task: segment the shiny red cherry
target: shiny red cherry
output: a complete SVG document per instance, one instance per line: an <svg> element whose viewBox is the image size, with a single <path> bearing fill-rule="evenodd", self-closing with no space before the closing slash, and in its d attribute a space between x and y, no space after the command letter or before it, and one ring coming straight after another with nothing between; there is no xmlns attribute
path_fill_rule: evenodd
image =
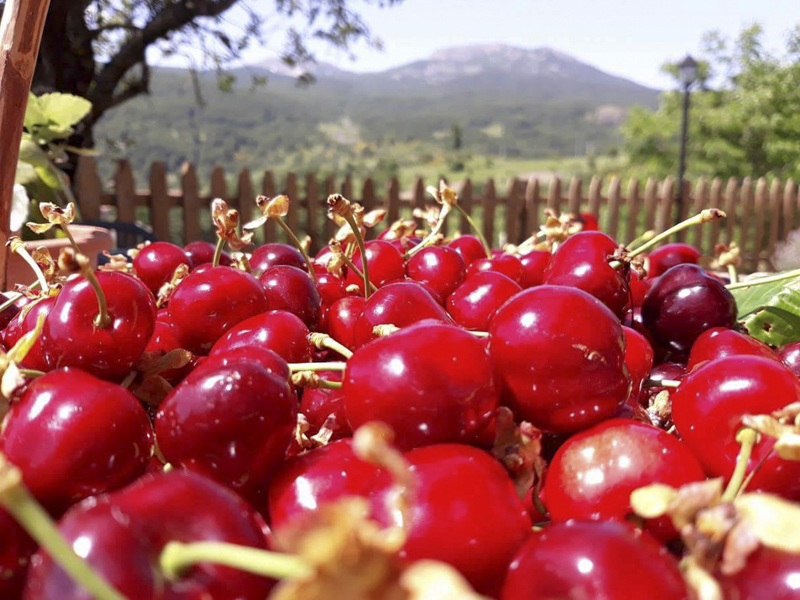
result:
<svg viewBox="0 0 800 600"><path fill-rule="evenodd" d="M258 360L241 358L226 365L205 364L192 373L167 396L161 404L154 424L161 452L170 463L203 473L222 482L251 499L261 493L268 477L282 461L293 435L297 411L297 397L287 380L270 373Z"/></svg>
<svg viewBox="0 0 800 600"><path fill-rule="evenodd" d="M597 217L593 213L587 212L581 212L579 216L578 220L582 223L583 231L599 231L599 222Z"/></svg>
<svg viewBox="0 0 800 600"><path fill-rule="evenodd" d="M642 305L642 321L657 343L677 354L686 356L697 338L706 330L717 327L733 328L736 317L736 304L732 295L719 280L708 276L700 266L688 264L682 264L673 267L663 274L647 294Z"/></svg>
<svg viewBox="0 0 800 600"><path fill-rule="evenodd" d="M190 265L190 260L185 251L179 247L168 242L154 242L139 250L132 262L134 272L154 295L157 295L162 285L170 280L177 267L181 265Z"/></svg>
<svg viewBox="0 0 800 600"><path fill-rule="evenodd" d="M502 273L517 283L521 282L523 274L523 269L519 257L511 254L499 254L489 258L480 258L471 262L467 270L467 278L474 276L477 272L492 271Z"/></svg>
<svg viewBox="0 0 800 600"><path fill-rule="evenodd" d="M305 271L307 267L302 254L295 247L281 243L267 243L255 249L252 254L249 260L252 273L255 277L259 277L266 271L272 267L280 265L292 266Z"/></svg>
<svg viewBox="0 0 800 600"><path fill-rule="evenodd" d="M739 355L721 358L700 366L686 375L676 390L671 394L673 421L684 442L700 461L708 475L712 477L728 477L732 474L740 446L735 437L742 424L742 416L749 414L767 414L800 400L800 380L779 362L758 356ZM772 450L774 439L763 436L754 446L748 465L748 471L760 465L748 488L753 491L759 489L783 495L790 499L800 499L800 463L781 460Z"/></svg>
<svg viewBox="0 0 800 600"><path fill-rule="evenodd" d="M249 274L230 267L215 267L202 272L193 272L177 286L169 302L170 314L176 336L183 347L197 354L207 354L216 341L237 324L255 315L265 312L268 308L266 293L260 283Z"/></svg>
<svg viewBox="0 0 800 600"><path fill-rule="evenodd" d="M475 235L462 235L449 242L448 247L453 249L461 255L466 265L468 266L477 259L486 258L486 252L482 243Z"/></svg>
<svg viewBox="0 0 800 600"><path fill-rule="evenodd" d="M610 308L613 313L619 317L624 313L629 299L629 289L625 278L619 268L612 267L610 262L618 246L614 240L605 234L597 231L589 231L575 234L562 243L552 257L545 274L544 283L551 285L559 285L576 287L594 296Z"/></svg>
<svg viewBox="0 0 800 600"><path fill-rule="evenodd" d="M408 281L390 283L372 294L365 304L363 312L356 322L355 333L356 346L360 346L375 338L373 328L378 325L385 324L391 324L402 328L425 319L432 319L445 323L453 323L452 319L438 302L419 283Z"/></svg>
<svg viewBox="0 0 800 600"><path fill-rule="evenodd" d="M79 276L67 282L59 294L44 324L41 340L44 356L50 369L68 366L81 368L103 379L120 381L126 377L138 362L153 333L156 315L156 307L154 297L139 280L123 273L97 271L95 275L104 293L111 322L108 326L100 327L94 323L99 311L98 299L92 287L86 278Z"/></svg>
<svg viewBox="0 0 800 600"><path fill-rule="evenodd" d="M52 511L58 513L83 498L123 486L144 473L153 451L153 432L145 411L132 393L116 384L101 380L79 369L70 368L50 372L31 382L19 401L13 404L4 424L0 448L7 458L21 470L25 484L36 497Z"/></svg>
<svg viewBox="0 0 800 600"><path fill-rule="evenodd" d="M99 574L126 598L144 600L213 598L217 600L264 600L274 582L269 579L209 562L199 563L174 580L161 571L158 558L167 542L223 542L267 550L263 523L256 513L234 493L207 478L190 472L174 470L168 473L149 475L121 491L82 503L69 511L59 523L60 532L67 542ZM46 553L40 552L34 559L24 597L29 600L84 600L91 597L57 566Z"/></svg>
<svg viewBox="0 0 800 600"><path fill-rule="evenodd" d="M676 487L705 478L702 467L689 449L677 438L656 427L625 419L611 419L570 437L560 448L549 465L543 490L546 504L553 522L562 522L570 519L593 520L624 520L633 514L630 504L630 495L636 489L655 483L660 483ZM659 520L657 532L667 539L678 535L667 521Z"/></svg>
<svg viewBox="0 0 800 600"><path fill-rule="evenodd" d="M446 309L455 322L469 330L484 331L488 328L490 320L496 311L501 306L510 298L521 291L520 285L501 273L493 271L483 271L473 275L465 281L447 298Z"/></svg>
<svg viewBox="0 0 800 600"><path fill-rule="evenodd" d="M630 275L630 280L629 284L631 295L631 303L633 308L638 308L642 306L645 296L652 286L658 281L658 277L646 278L642 278L633 270Z"/></svg>
<svg viewBox="0 0 800 600"><path fill-rule="evenodd" d="M190 265L193 270L202 265L212 263L216 245L205 241L195 241L184 246L184 250L190 261ZM220 256L219 266L229 266L232 262L231 256L227 252L223 251Z"/></svg>
<svg viewBox="0 0 800 600"><path fill-rule="evenodd" d="M671 268L679 264L697 264L701 254L697 248L683 243L670 243L662 246L651 252L648 257L648 277L655 277L659 276Z"/></svg>
<svg viewBox="0 0 800 600"><path fill-rule="evenodd" d="M331 273L325 272L317 273L317 288L324 306L330 307L338 300L347 296L346 287L344 280Z"/></svg>
<svg viewBox="0 0 800 600"><path fill-rule="evenodd" d="M379 240L373 240L365 243L370 281L379 288L392 281L403 278L405 274L405 268L403 256L390 242ZM353 271L348 271L346 279L346 285L357 285L363 294L363 280ZM363 272L362 256L357 249L352 258L353 264Z"/></svg>
<svg viewBox="0 0 800 600"><path fill-rule="evenodd" d="M307 419L313 430L307 435L315 435L324 424L332 431L331 440L335 440L352 435L352 430L347 419L344 404L344 392L340 389L308 388L303 390L299 410ZM342 381L341 372L334 372L326 371L317 373L324 381Z"/></svg>
<svg viewBox="0 0 800 600"><path fill-rule="evenodd" d="M777 353L778 356L785 366L786 366L800 378L800 342L794 342L778 348Z"/></svg>
<svg viewBox="0 0 800 600"><path fill-rule="evenodd" d="M759 356L773 360L780 360L775 352L764 343L749 336L727 328L720 327L707 330L699 336L692 346L686 367L687 371L691 371L703 362L711 361L728 356L741 355L748 355Z"/></svg>
<svg viewBox="0 0 800 600"><path fill-rule="evenodd" d="M328 333L332 338L341 343L346 347L351 349L356 347L355 326L356 323L363 313L367 301L361 296L348 296L337 301L332 305L327 316L327 329Z"/></svg>
<svg viewBox="0 0 800 600"><path fill-rule="evenodd" d="M531 421L536 426L557 433L567 433L586 428L612 415L628 396L631 382L625 363L625 340L621 325L611 311L594 297L576 288L546 285L522 291L503 305L492 318L489 329L489 350L494 368L502 386L503 400L515 413L518 419Z"/></svg>
<svg viewBox="0 0 800 600"><path fill-rule="evenodd" d="M432 246L423 249L408 260L406 267L406 274L411 279L425 283L432 287L440 298L445 298L457 288L465 278L466 266L461 256L451 248L440 246Z"/></svg>
<svg viewBox="0 0 800 600"><path fill-rule="evenodd" d="M489 424L498 401L489 360L481 341L462 329L444 324L425 322L401 330L358 349L348 361L344 379L345 406L348 419L353 429L372 420L384 421L394 430L397 447L405 449L437 443L454 442L472 443Z"/></svg>
<svg viewBox="0 0 800 600"><path fill-rule="evenodd" d="M631 393L631 398L638 398L640 392L644 381L649 375L653 367L654 357L654 352L648 340L642 334L627 326L623 326L623 330L626 342L625 349L625 362L630 375L632 384Z"/></svg>
<svg viewBox="0 0 800 600"><path fill-rule="evenodd" d="M550 262L552 255L549 251L535 250L520 256L520 261L522 265L522 276L520 284L523 288L527 288L537 286L544 283L545 272Z"/></svg>
<svg viewBox="0 0 800 600"><path fill-rule="evenodd" d="M244 320L225 334L214 346L211 351L211 356L225 354L237 349L252 349L259 348L271 350L287 362L310 362L313 355L313 347L308 340L309 330L298 317L285 311L269 311Z"/></svg>
<svg viewBox="0 0 800 600"><path fill-rule="evenodd" d="M287 311L299 317L309 328L313 328L317 323L320 313L322 300L316 287L308 272L292 266L278 265L268 269L260 276L259 281L264 288L270 309Z"/></svg>
<svg viewBox="0 0 800 600"><path fill-rule="evenodd" d="M745 567L733 574L716 573L726 599L739 600L759 600L768 598L772 600L797 600L800 587L800 555L770 548L762 545L747 557Z"/></svg>
<svg viewBox="0 0 800 600"><path fill-rule="evenodd" d="M510 566L501 596L502 600L549 600L557 598L604 600L640 599L657 600L686 600L690 597L676 561L663 547L645 534L637 533L625 525L612 522L589 522L573 521L546 526L542 531L533 534L518 552Z"/></svg>
<svg viewBox="0 0 800 600"><path fill-rule="evenodd" d="M43 298L35 303L33 307L19 313L11 320L2 333L3 346L8 350L13 347L23 335L35 329L40 315L47 317L55 303L56 297ZM37 339L25 357L18 365L24 368L45 371L49 368L42 349L41 339Z"/></svg>

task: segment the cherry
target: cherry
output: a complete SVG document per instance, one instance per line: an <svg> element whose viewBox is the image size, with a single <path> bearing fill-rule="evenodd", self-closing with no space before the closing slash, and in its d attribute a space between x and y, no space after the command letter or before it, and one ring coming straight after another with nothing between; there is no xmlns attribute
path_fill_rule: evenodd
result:
<svg viewBox="0 0 800 600"><path fill-rule="evenodd" d="M176 336L183 347L196 354L206 354L218 339L233 327L243 321L268 309L268 302L264 289L254 277L231 267L215 267L201 272L194 271L178 285L169 302L170 315Z"/></svg>
<svg viewBox="0 0 800 600"><path fill-rule="evenodd" d="M682 264L673 267L663 274L647 294L642 305L642 320L658 344L680 355L686 356L697 338L706 330L716 327L733 328L736 317L736 304L732 295L720 281L707 275L700 266L689 264Z"/></svg>
<svg viewBox="0 0 800 600"><path fill-rule="evenodd" d="M687 363L686 370L691 371L703 362L716 360L727 356L742 355L760 356L774 360L780 360L775 352L765 344L747 335L722 327L707 330L699 336L692 346Z"/></svg>
<svg viewBox="0 0 800 600"><path fill-rule="evenodd" d="M482 271L471 276L465 281L447 298L446 309L455 322L467 329L479 331L484 331L488 328L490 319L497 309L522 289L517 283L501 273L492 271Z"/></svg>
<svg viewBox="0 0 800 600"><path fill-rule="evenodd" d="M773 600L793 600L797 599L800 577L800 556L795 553L790 553L760 545L753 553L748 556L745 567L734 574L716 574L722 588L725 598L740 600L759 600L763 598L769 598Z"/></svg>
<svg viewBox="0 0 800 600"><path fill-rule="evenodd" d="M138 362L153 333L156 315L156 305L152 294L139 280L120 272L99 272L94 274L105 297L109 322L100 326L96 321L100 313L98 298L89 281L83 275L67 282L59 294L45 322L41 337L41 345L45 359L50 369L68 366L81 368L101 378L118 381L126 377Z"/></svg>
<svg viewBox="0 0 800 600"><path fill-rule="evenodd" d="M639 397L642 405L647 407L651 398L663 391L673 391L673 388L664 386L657 385L657 383L665 380L670 381L676 381L680 382L685 376L687 372L685 365L679 363L669 362L665 362L653 367L648 377L650 384L642 388L642 392Z"/></svg>
<svg viewBox="0 0 800 600"><path fill-rule="evenodd" d="M629 289L623 274L617 269L611 266L610 261L617 248L616 242L606 234L596 231L576 233L563 242L554 254L545 273L544 283L551 285L560 285L576 287L594 296L610 308L613 313L619 317L624 313L629 299Z"/></svg>
<svg viewBox="0 0 800 600"><path fill-rule="evenodd" d="M244 320L226 333L214 346L211 351L212 356L226 354L233 350L244 349L253 351L258 348L272 350L287 362L298 363L311 361L313 353L313 348L308 340L309 330L298 317L285 311L269 311Z"/></svg>
<svg viewBox="0 0 800 600"><path fill-rule="evenodd" d="M800 399L800 380L779 362L757 356L740 355L726 357L701 365L686 376L672 395L672 419L684 442L699 460L710 477L731 477L740 447L736 440L737 431L742 427L741 418L747 414L768 414ZM771 452L775 439L762 436L753 447L748 465L748 472L760 465L748 489L759 489L783 495L790 499L800 499L800 463L782 460Z"/></svg>
<svg viewBox="0 0 800 600"><path fill-rule="evenodd" d="M275 352L262 346L252 346L248 347L239 347L215 353L209 356L198 359L197 372L208 366L228 366L235 363L241 359L256 361L270 373L282 380L289 380L291 372L287 362Z"/></svg>
<svg viewBox="0 0 800 600"><path fill-rule="evenodd" d="M461 255L466 265L468 266L477 259L486 258L486 251L480 240L475 235L462 235L449 242L448 247L453 249Z"/></svg>
<svg viewBox="0 0 800 600"><path fill-rule="evenodd" d="M340 278L328 272L317 273L317 289L322 300L324 306L330 307L338 300L347 296L346 287L345 282Z"/></svg>
<svg viewBox="0 0 800 600"><path fill-rule="evenodd" d="M578 220L582 223L583 231L599 231L599 222L597 217L593 213L587 212L583 212L579 214Z"/></svg>
<svg viewBox="0 0 800 600"><path fill-rule="evenodd" d="M609 309L587 293L575 288L545 285L522 291L503 305L492 318L489 329L489 351L495 371L503 388L503 399L519 419L531 421L536 426L557 433L573 432L590 426L613 414L628 396L631 382L625 363L625 340L621 325Z"/></svg>
<svg viewBox="0 0 800 600"><path fill-rule="evenodd" d="M502 600L547 600L558 598L605 600L644 598L651 600L687 600L689 595L677 564L665 549L645 534L637 533L624 525L612 522L589 522L574 521L551 525L532 535L518 552L510 566L502 594Z"/></svg>
<svg viewBox="0 0 800 600"><path fill-rule="evenodd" d="M366 301L363 312L356 322L355 331L356 346L360 346L375 338L373 328L378 325L385 324L391 324L402 328L425 319L432 319L444 323L453 323L452 319L438 302L418 283L409 281L390 283L381 288Z"/></svg>
<svg viewBox="0 0 800 600"><path fill-rule="evenodd" d="M630 496L634 490L655 483L660 483L676 487L705 478L702 467L689 449L675 437L656 427L627 419L611 419L572 436L559 449L549 465L543 490L551 518L555 523L571 519L623 521L631 515ZM668 520L660 519L656 531L663 540L677 535Z"/></svg>
<svg viewBox="0 0 800 600"><path fill-rule="evenodd" d="M426 283L433 288L440 298L445 298L457 288L465 278L466 266L461 256L451 248L440 246L432 246L423 249L410 258L406 265L406 273L408 277L414 280Z"/></svg>
<svg viewBox="0 0 800 600"><path fill-rule="evenodd" d="M36 544L6 511L0 510L0 597L10 600L20 598L24 586L31 557L37 548Z"/></svg>
<svg viewBox="0 0 800 600"><path fill-rule="evenodd" d="M70 546L88 562L91 567L126 598L142 600L214 598L220 600L264 600L274 582L269 579L209 562L199 563L174 580L160 570L159 559L163 548L170 541L184 542L217 541L263 549L267 547L262 522L250 507L232 492L204 477L190 472L174 470L168 473L149 475L121 491L82 503L69 511L59 523L60 532ZM55 565L46 553L39 552L33 560L25 596L26 600L84 600L90 596Z"/></svg>
<svg viewBox="0 0 800 600"><path fill-rule="evenodd" d="M361 296L348 296L337 301L332 305L327 316L327 330L329 335L334 339L338 341L348 348L356 348L355 327L356 322L363 313L367 301Z"/></svg>
<svg viewBox="0 0 800 600"><path fill-rule="evenodd" d="M638 308L642 306L645 296L652 286L658 281L658 277L651 277L642 279L635 271L632 271L630 275L630 280L629 284L631 295L631 303L633 308Z"/></svg>
<svg viewBox="0 0 800 600"><path fill-rule="evenodd" d="M472 261L467 268L467 278L474 276L477 272L492 271L502 273L517 283L521 282L523 274L523 268L520 260L517 256L510 254L501 254L488 258L480 258Z"/></svg>
<svg viewBox="0 0 800 600"><path fill-rule="evenodd" d="M29 299L23 296L15 302L7 306L0 314L0 329L5 329L10 323L13 318L18 315L22 308L29 303ZM7 295L0 292L0 302L4 303L9 299Z"/></svg>
<svg viewBox="0 0 800 600"><path fill-rule="evenodd" d="M275 310L283 310L296 315L310 328L314 327L319 319L321 308L321 298L316 286L306 271L292 266L278 265L268 269L260 276L259 281L265 290L270 309Z"/></svg>
<svg viewBox="0 0 800 600"><path fill-rule="evenodd" d="M550 262L552 256L550 252L539 250L535 250L520 256L520 261L522 265L522 277L520 283L523 288L527 288L541 285L544 281L545 272Z"/></svg>
<svg viewBox="0 0 800 600"><path fill-rule="evenodd" d="M481 341L462 329L438 323L424 322L401 330L358 349L347 363L343 387L347 417L353 429L372 420L384 421L393 429L397 446L404 449L436 443L453 442L472 443L489 424L498 401L492 378L491 364Z"/></svg>
<svg viewBox="0 0 800 600"><path fill-rule="evenodd" d="M793 372L800 378L800 342L792 342L781 347L777 350L777 354L781 361Z"/></svg>
<svg viewBox="0 0 800 600"><path fill-rule="evenodd" d="M325 425L332 430L331 441L352 435L352 430L347 419L344 404L344 392L340 389L308 388L303 390L299 410L307 419L313 430L309 435L316 433ZM341 372L322 371L317 373L324 381L342 381Z"/></svg>
<svg viewBox="0 0 800 600"><path fill-rule="evenodd" d="M215 245L209 242L203 241L195 241L184 246L184 250L189 259L192 270L202 265L212 263L215 250ZM222 251L219 262L219 266L228 266L232 264L231 256L227 252Z"/></svg>
<svg viewBox="0 0 800 600"><path fill-rule="evenodd" d="M662 246L652 251L648 257L648 277L655 277L659 276L671 268L679 264L697 264L701 254L699 250L692 246L682 243L671 243Z"/></svg>
<svg viewBox="0 0 800 600"><path fill-rule="evenodd" d="M156 295L163 284L170 281L176 268L182 265L190 266L190 259L184 250L177 246L168 242L154 242L139 250L132 263L135 274L139 277L151 292Z"/></svg>
<svg viewBox="0 0 800 600"><path fill-rule="evenodd" d="M22 336L35 329L40 315L47 316L54 306L56 298L51 296L43 298L37 302L28 310L21 312L14 318L9 323L2 333L2 341L5 348L9 349L15 345ZM42 350L41 339L37 339L19 366L24 368L45 371L49 369Z"/></svg>
<svg viewBox="0 0 800 600"><path fill-rule="evenodd" d="M38 500L57 514L85 497L121 487L144 473L153 451L153 433L146 413L132 393L118 385L101 380L79 369L69 368L48 373L31 382L18 402L13 404L4 424L0 447L9 460L21 470L25 484Z"/></svg>
<svg viewBox="0 0 800 600"><path fill-rule="evenodd" d="M654 354L652 347L646 338L642 334L627 326L623 326L623 330L626 342L625 349L625 362L631 377L631 398L638 399L644 381L648 376L653 368Z"/></svg>
<svg viewBox="0 0 800 600"><path fill-rule="evenodd" d="M267 243L255 249L252 254L249 260L252 272L255 277L259 277L266 271L272 267L280 265L291 266L306 271L306 263L304 258L300 251L290 245L281 243Z"/></svg>
<svg viewBox="0 0 800 600"><path fill-rule="evenodd" d="M324 245L318 252L315 256L314 260L315 268L318 266L324 271L328 263L334 256L334 254L331 249L329 245Z"/></svg>
<svg viewBox="0 0 800 600"><path fill-rule="evenodd" d="M262 491L268 476L282 460L292 438L297 415L297 398L290 384L269 371L256 359L239 358L226 365L206 364L191 374L168 395L161 404L154 424L160 449L169 463L204 473L222 482L249 498L256 498Z"/></svg>
<svg viewBox="0 0 800 600"><path fill-rule="evenodd" d="M373 240L365 243L370 281L379 288L392 281L403 278L405 274L405 268L402 254L389 242L381 240ZM364 281L352 270L347 272L346 285L358 285L363 294L364 288ZM357 249L352 258L353 264L363 273L362 257Z"/></svg>

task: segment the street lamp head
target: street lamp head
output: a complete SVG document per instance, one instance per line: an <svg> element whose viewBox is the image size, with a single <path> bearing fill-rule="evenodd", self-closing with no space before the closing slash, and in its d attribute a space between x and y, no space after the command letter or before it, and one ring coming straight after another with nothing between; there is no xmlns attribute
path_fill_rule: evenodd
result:
<svg viewBox="0 0 800 600"><path fill-rule="evenodd" d="M698 64L691 55L687 55L679 64L679 77L681 82L685 89L690 88L697 78L698 72Z"/></svg>

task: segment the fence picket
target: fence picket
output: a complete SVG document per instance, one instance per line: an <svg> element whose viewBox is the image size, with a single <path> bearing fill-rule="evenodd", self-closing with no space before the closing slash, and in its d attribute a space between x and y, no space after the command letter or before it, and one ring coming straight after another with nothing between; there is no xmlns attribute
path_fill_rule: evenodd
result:
<svg viewBox="0 0 800 600"><path fill-rule="evenodd" d="M708 196L708 184L705 178L701 177L697 182L692 209L692 213L696 214L707 208ZM704 234L707 230L705 226L695 227L688 232L687 239L692 244L703 252L705 247L703 242L705 238Z"/></svg>
<svg viewBox="0 0 800 600"><path fill-rule="evenodd" d="M124 159L119 161L117 171L114 176L117 213L117 219L123 223L133 223L135 220L135 184L133 171L129 161Z"/></svg>
<svg viewBox="0 0 800 600"><path fill-rule="evenodd" d="M750 268L754 261L752 258L758 247L754 240L748 236L748 232L751 230L753 205L754 201L753 192L753 183L751 178L747 177L743 181L740 193L741 215L742 213L740 228L738 233L738 237L745 252L745 268ZM730 225L732 230L729 241L737 238L735 230L736 220L732 219Z"/></svg>
<svg viewBox="0 0 800 600"><path fill-rule="evenodd" d="M639 180L633 177L629 183L627 197L627 210L628 210L625 234L625 239L621 242L629 242L638 237L637 228L638 230L638 221L641 205L641 199L639 191Z"/></svg>
<svg viewBox="0 0 800 600"><path fill-rule="evenodd" d="M151 164L150 177L150 191L149 200L150 220L154 235L160 240L170 240L170 235L169 202L166 172L166 165L162 162L155 162Z"/></svg>
<svg viewBox="0 0 800 600"><path fill-rule="evenodd" d="M269 170L264 172L262 182L261 194L269 198L271 198L277 195L277 191L273 172ZM265 242L270 243L276 241L277 237L276 226L275 222L271 219L267 219L264 225L264 236Z"/></svg>
<svg viewBox="0 0 800 600"><path fill-rule="evenodd" d="M465 178L458 193L458 200L459 204L466 214L471 217L473 205L473 186L470 178ZM471 227L465 217L460 216L459 223L459 231L462 233L475 233L471 231Z"/></svg>
<svg viewBox="0 0 800 600"><path fill-rule="evenodd" d="M780 231L780 223L782 192L781 185L779 179L774 179L771 185L769 193L769 233L768 242L765 254L763 258L768 264L768 268L772 269L771 258L774 252L778 242Z"/></svg>
<svg viewBox="0 0 800 600"><path fill-rule="evenodd" d="M186 162L182 165L181 182L181 188L183 196L183 240L184 244L201 239L201 228L199 219L202 206L199 195L199 185L195 167L192 163Z"/></svg>
<svg viewBox="0 0 800 600"><path fill-rule="evenodd" d="M519 236L521 231L520 222L520 213L522 208L518 191L518 187L516 178L510 178L508 183L505 204L505 217L506 243L518 244L523 238Z"/></svg>
<svg viewBox="0 0 800 600"><path fill-rule="evenodd" d="M783 227L781 233L781 239L786 239L791 231L794 229L795 217L795 207L797 200L797 189L794 179L788 179L785 185L783 196L783 217L782 221Z"/></svg>
<svg viewBox="0 0 800 600"><path fill-rule="evenodd" d="M568 205L567 212L568 212L576 216L581 212L582 196L582 182L580 178L573 176L570 182L568 192Z"/></svg>
<svg viewBox="0 0 800 600"><path fill-rule="evenodd" d="M602 202L602 179L596 176L593 176L590 183L588 197L588 211L599 219Z"/></svg>
<svg viewBox="0 0 800 600"><path fill-rule="evenodd" d="M528 180L526 187L525 194L526 227L525 236L529 236L539 231L540 223L540 209L541 201L539 181L537 177L531 176Z"/></svg>
<svg viewBox="0 0 800 600"><path fill-rule="evenodd" d="M325 189L323 201L323 207L325 211L325 239L323 240L326 244L335 235L336 231L336 226L333 220L327 217L327 206L325 202L330 195L336 193L336 183L334 175L329 175L325 181Z"/></svg>
<svg viewBox="0 0 800 600"><path fill-rule="evenodd" d="M236 204L240 213L240 223L245 224L253 219L253 213L255 206L254 201L255 197L252 185L252 180L248 168L242 168L238 177L237 185Z"/></svg>
<svg viewBox="0 0 800 600"><path fill-rule="evenodd" d="M95 159L90 156L79 156L77 169L75 177L75 195L79 202L79 206L83 219L91 221L95 221L100 219L100 210L102 202L102 184L97 172L97 165Z"/></svg>
<svg viewBox="0 0 800 600"><path fill-rule="evenodd" d="M658 208L658 182L652 177L647 180L645 188L645 231L655 230L656 213Z"/></svg>
<svg viewBox="0 0 800 600"><path fill-rule="evenodd" d="M386 200L383 207L386 212L386 221L387 225L390 225L399 219L400 199L400 187L397 177L392 177L387 186Z"/></svg>
<svg viewBox="0 0 800 600"><path fill-rule="evenodd" d="M561 201L561 179L555 175L551 180L549 184L547 206L548 209L554 212L557 217L560 213Z"/></svg>
<svg viewBox="0 0 800 600"><path fill-rule="evenodd" d="M313 173L308 173L306 176L305 192L306 196L305 204L306 208L306 233L311 239L311 247L312 252L316 252L319 240L320 239L318 225L318 213L320 206L320 202L316 177Z"/></svg>
<svg viewBox="0 0 800 600"><path fill-rule="evenodd" d="M490 178L484 185L482 206L483 228L483 232L486 239L490 245L495 244L494 237L495 209L496 203L495 184L494 179Z"/></svg>
<svg viewBox="0 0 800 600"><path fill-rule="evenodd" d="M621 200L621 186L620 179L616 176L611 179L608 197L609 198L608 219L608 225L606 230L609 236L616 240L618 232L619 215Z"/></svg>
<svg viewBox="0 0 800 600"><path fill-rule="evenodd" d="M712 182L710 193L709 208L722 208L724 204L723 195L723 184L721 179L717 177ZM715 247L719 242L721 226L721 221L716 219L709 224L709 245L706 251L712 253Z"/></svg>

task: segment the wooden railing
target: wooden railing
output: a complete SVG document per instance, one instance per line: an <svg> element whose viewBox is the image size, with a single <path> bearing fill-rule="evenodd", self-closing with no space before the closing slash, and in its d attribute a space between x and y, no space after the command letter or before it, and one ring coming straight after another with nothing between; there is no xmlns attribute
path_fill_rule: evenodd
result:
<svg viewBox="0 0 800 600"><path fill-rule="evenodd" d="M208 209L211 199L219 196L243 213L242 221L255 217L255 192L270 196L285 192L294 204L286 220L293 229L310 235L315 249L326 243L336 228L325 216L325 197L337 191L371 209L385 207L388 223L432 202L424 187L437 182L416 180L411 190L402 193L397 179L391 179L380 196L372 179L366 178L356 194L351 177L337 182L332 175L321 179L310 173L301 178L291 172L280 185L269 170L264 172L258 190L254 189L250 172L244 168L238 173L236 190L229 190L224 170L218 166L211 171L208 192L202 194L197 172L192 164L182 166L178 190L169 190L166 167L160 162L152 163L148 190L137 189L130 163L120 160L109 191L103 189L93 158L81 157L74 188L83 219L115 218L102 206L116 209L115 219L128 223L138 219L151 226L156 237L181 243L211 236ZM465 211L476 217L488 239L494 244L522 241L543 224L545 207L557 212L591 212L599 217L602 230L622 242L632 240L650 228L661 232L675 220L676 189L674 179L623 182L615 176L606 183L596 176L587 184L576 178L564 183L557 177L545 182L533 176L529 180L511 179L502 193L497 192L493 178L484 181L479 190L469 179L454 183ZM699 247L705 254L711 254L716 244L736 241L741 246L745 270L772 268L771 259L777 243L799 224L798 195L795 181L733 179L700 179L692 185L684 181L684 213L691 214L712 206L724 209L729 218L687 231L681 238ZM258 240L281 240L273 224L268 222ZM452 216L448 232L469 230L467 223Z"/></svg>

